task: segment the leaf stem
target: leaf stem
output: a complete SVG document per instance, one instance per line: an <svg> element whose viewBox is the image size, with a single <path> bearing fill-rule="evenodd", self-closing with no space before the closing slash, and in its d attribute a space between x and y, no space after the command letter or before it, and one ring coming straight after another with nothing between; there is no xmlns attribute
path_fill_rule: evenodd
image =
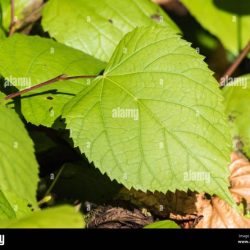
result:
<svg viewBox="0 0 250 250"><path fill-rule="evenodd" d="M41 83L28 88L17 92L15 93L10 94L5 97L4 100L7 100L12 99L16 97L34 90L42 87L59 81L63 81L77 79L90 78L94 78L98 76L96 75L90 75L72 76L68 76L64 74L60 75L47 81Z"/></svg>
<svg viewBox="0 0 250 250"><path fill-rule="evenodd" d="M15 2L14 0L10 0L11 4L11 19L9 29L9 33L8 35L10 36L14 34L15 30L16 21L15 18Z"/></svg>
<svg viewBox="0 0 250 250"><path fill-rule="evenodd" d="M52 183L46 192L44 197L48 196L51 192L59 178L63 171L65 167L65 165L63 165L58 172Z"/></svg>
<svg viewBox="0 0 250 250"><path fill-rule="evenodd" d="M228 82L228 78L232 76L235 71L241 63L245 57L246 57L250 50L250 40L248 43L237 58L234 62L229 68L220 80L220 87L225 87Z"/></svg>

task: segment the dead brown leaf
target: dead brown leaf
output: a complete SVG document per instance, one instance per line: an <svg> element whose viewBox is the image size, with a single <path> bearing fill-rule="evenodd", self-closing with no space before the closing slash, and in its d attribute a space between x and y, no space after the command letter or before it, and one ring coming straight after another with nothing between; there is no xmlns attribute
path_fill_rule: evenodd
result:
<svg viewBox="0 0 250 250"><path fill-rule="evenodd" d="M226 202L218 197L213 197L209 200L205 199L203 194L198 194L197 199L196 206L198 215L204 216L203 217L196 226L196 228L250 228L250 219L245 218L237 209L232 207ZM243 201L250 202L250 163L242 154L234 152L231 156L231 160L232 162L229 167L231 174L229 179L231 184L230 190L236 202L239 203Z"/></svg>
<svg viewBox="0 0 250 250"><path fill-rule="evenodd" d="M234 208L233 208L226 202L218 197L214 197L210 200L205 199L203 195L199 194L197 198L197 204L196 202L197 209L199 214L203 216L203 217L196 226L196 228L250 228L250 220L246 218L242 215Z"/></svg>
<svg viewBox="0 0 250 250"><path fill-rule="evenodd" d="M195 203L196 199L196 193L190 192L176 191L175 193L169 192L165 194L158 192L153 193L149 192L145 193L141 191L137 191L133 189L129 190L124 187L119 193L116 199L120 200L124 200L128 201L138 207L144 207L146 208L155 215L164 218L169 218L171 212L173 214L177 214L180 216L191 215L195 213L196 211Z"/></svg>
<svg viewBox="0 0 250 250"><path fill-rule="evenodd" d="M98 208L93 211L92 211L90 215L88 215L87 226L89 228L104 228L108 229L108 228L112 229L116 228L122 229L120 228L129 229L142 228L147 225L153 223L153 219L151 215L146 215L141 211L139 209L135 209L132 211L121 207L103 206L99 206Z"/></svg>
<svg viewBox="0 0 250 250"><path fill-rule="evenodd" d="M230 178L230 183L231 187L230 190L236 202L239 203L243 201L244 198L247 203L249 203L250 201L250 163L242 154L234 152L231 156L232 162L230 166L229 167L231 173Z"/></svg>

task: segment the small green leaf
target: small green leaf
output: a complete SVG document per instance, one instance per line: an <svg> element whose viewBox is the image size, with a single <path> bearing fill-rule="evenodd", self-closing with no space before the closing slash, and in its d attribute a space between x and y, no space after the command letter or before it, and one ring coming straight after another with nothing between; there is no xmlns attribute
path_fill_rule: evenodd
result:
<svg viewBox="0 0 250 250"><path fill-rule="evenodd" d="M27 200L34 205L36 204L36 194L38 179L38 166L35 158L34 153L33 143L29 137L23 125L18 116L14 111L7 108L3 106L0 106L0 115L1 119L0 126L0 189L5 195L5 192L12 192L21 198Z"/></svg>
<svg viewBox="0 0 250 250"><path fill-rule="evenodd" d="M226 114L227 114L232 134L232 138L235 142L235 143L240 145L234 145L238 149L242 147L243 151L250 157L250 130L249 126L250 122L250 108L249 104L250 96L250 74L238 78L233 81L227 85L223 89L223 94L225 98Z"/></svg>
<svg viewBox="0 0 250 250"><path fill-rule="evenodd" d="M15 87L21 90L48 80L62 74L67 74L71 76L80 75L97 75L105 66L105 64L77 50L67 47L52 40L38 37L31 37L17 34L0 42L0 73L6 78L5 88L9 88L9 84L7 80L12 83ZM21 110L26 120L36 125L51 126L54 122L61 114L62 107L77 93L89 84L89 80L81 80L76 80L59 82L49 85L23 95L21 103Z"/></svg>
<svg viewBox="0 0 250 250"><path fill-rule="evenodd" d="M177 32L180 30L177 27L173 22L161 8L149 0L97 0L93 1L85 0L76 0L72 1L64 0L50 0L46 5L43 12L42 24L44 29L49 32L52 37L65 44L81 50L101 60L105 61L109 60L115 48L124 35L136 27L149 25L155 23L165 26L170 27Z"/></svg>
<svg viewBox="0 0 250 250"><path fill-rule="evenodd" d="M164 220L166 221L160 221L150 224L143 228L150 229L162 229L173 228L171 229L176 228L180 228L175 222L168 220Z"/></svg>
<svg viewBox="0 0 250 250"><path fill-rule="evenodd" d="M0 222L0 228L84 228L85 225L83 216L79 213L75 211L75 208L68 206L60 206L62 207L57 207L46 209L41 211L35 212L28 216L24 217L21 218L17 220L13 220L4 222Z"/></svg>
<svg viewBox="0 0 250 250"><path fill-rule="evenodd" d="M193 16L197 19L200 24L214 35L220 39L226 49L237 55L240 50L247 44L250 38L249 34L250 26L250 5L247 1L243 0L225 0L227 1L221 0L180 0L190 11Z"/></svg>
<svg viewBox="0 0 250 250"><path fill-rule="evenodd" d="M103 75L92 82L91 86L80 93L67 104L63 113L68 128L76 146L85 153L89 161L94 163L101 171L129 188L134 187L135 189L165 192L169 190L173 192L177 189L185 191L189 189L212 194L216 194L232 203L232 199L228 190L228 180L229 172L227 168L230 158L230 135L228 126L225 119L222 97L215 79L200 55L170 29L157 27L136 28L121 41L113 55Z"/></svg>

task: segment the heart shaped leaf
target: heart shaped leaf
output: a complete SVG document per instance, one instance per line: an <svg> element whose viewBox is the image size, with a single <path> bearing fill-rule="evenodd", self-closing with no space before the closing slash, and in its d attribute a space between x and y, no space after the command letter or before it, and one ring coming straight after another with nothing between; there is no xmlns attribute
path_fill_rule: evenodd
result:
<svg viewBox="0 0 250 250"><path fill-rule="evenodd" d="M217 194L227 200L231 200L228 189L229 183L227 179L229 173L227 168L230 158L230 135L223 111L222 100L217 83L199 54L169 28L149 27L138 28L127 35L120 43L112 57L103 75L99 77L86 89L71 100L66 106L63 115L66 119L67 126L75 143L91 162L103 172L107 173L111 179L115 179L129 188L133 187L140 190L161 191L189 190L203 191L213 194Z"/></svg>

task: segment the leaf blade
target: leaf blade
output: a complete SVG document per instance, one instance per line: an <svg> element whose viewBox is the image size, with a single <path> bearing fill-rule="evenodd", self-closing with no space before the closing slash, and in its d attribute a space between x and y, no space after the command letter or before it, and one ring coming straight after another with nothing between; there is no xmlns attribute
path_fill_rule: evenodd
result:
<svg viewBox="0 0 250 250"><path fill-rule="evenodd" d="M180 228L176 223L170 220L163 220L165 221L161 221L155 222L146 226L146 227L143 228L148 229L171 229L169 228L173 229L173 228L175 229Z"/></svg>
<svg viewBox="0 0 250 250"><path fill-rule="evenodd" d="M228 179L229 173L226 167L228 163L230 152L229 148L230 142L229 132L223 112L222 99L216 82L201 57L173 32L167 28L152 27L137 28L122 40L113 55L102 77L98 77L89 88L79 94L66 105L63 114L75 144L85 153L90 162L94 162L96 167L108 174L111 179L116 179L128 188L134 187L135 189L155 191L195 190L201 192L215 193L232 203L232 199L228 191ZM198 174L203 173L203 180L199 180ZM197 174L196 179L191 178L192 173ZM209 178L206 184L206 174Z"/></svg>
<svg viewBox="0 0 250 250"><path fill-rule="evenodd" d="M17 34L1 42L0 51L1 60L0 63L0 73L5 79L5 88L8 89L10 85L9 82L20 90L27 88L46 81L62 74L67 74L71 76L80 75L98 75L100 71L104 68L104 63L77 50L67 47L52 40L38 37L31 37ZM61 114L62 107L77 93L89 84L90 79L86 80L61 81L30 92L24 95L21 100L21 109L24 116L28 121L36 125L42 125L50 127Z"/></svg>
<svg viewBox="0 0 250 250"><path fill-rule="evenodd" d="M108 61L117 44L126 33L138 26L144 26L158 22L161 25L173 28L176 32L180 31L170 18L162 11L160 7L149 1L145 0L125 0L121 1L111 0L97 0L93 2L86 0L76 0L70 4L67 0L51 0L46 5L43 14L42 24L45 30L50 32L49 33L59 41L73 47L81 50L103 61ZM94 42L93 37L99 37Z"/></svg>
<svg viewBox="0 0 250 250"><path fill-rule="evenodd" d="M242 1L235 2L230 0L228 1L198 0L192 1L184 0L180 0L188 9L194 17L198 20L200 24L210 32L216 36L222 42L226 49L236 55L246 46L249 40L250 17L250 8L246 2ZM246 12L243 15L242 12Z"/></svg>
<svg viewBox="0 0 250 250"><path fill-rule="evenodd" d="M84 221L83 216L76 212L74 208L69 206L61 206L59 207L55 207L36 212L35 212L28 216L24 217L21 218L17 220L13 220L6 222L0 222L0 228L83 228L84 226Z"/></svg>
<svg viewBox="0 0 250 250"><path fill-rule="evenodd" d="M224 103L226 108L226 112L229 122L231 131L232 141L235 141L235 145L236 149L234 150L242 149L250 157L250 136L248 124L249 124L250 109L249 108L248 101L250 97L250 73L242 76L235 79L229 83L224 87L222 92L224 97Z"/></svg>
<svg viewBox="0 0 250 250"><path fill-rule="evenodd" d="M28 206L30 205L28 201L25 199L19 197L19 196L12 192L6 191L3 193L1 190L0 193L0 221L2 221L14 219L18 218L31 214L31 208Z"/></svg>
<svg viewBox="0 0 250 250"><path fill-rule="evenodd" d="M0 125L0 161L1 165L0 170L0 190L4 193L5 191L9 191L14 193L22 198L27 200L34 205L36 204L36 192L38 180L38 165L35 158L34 153L33 143L29 137L28 134L19 118L16 113L12 110L5 108L7 107L0 106L0 115L2 118Z"/></svg>

